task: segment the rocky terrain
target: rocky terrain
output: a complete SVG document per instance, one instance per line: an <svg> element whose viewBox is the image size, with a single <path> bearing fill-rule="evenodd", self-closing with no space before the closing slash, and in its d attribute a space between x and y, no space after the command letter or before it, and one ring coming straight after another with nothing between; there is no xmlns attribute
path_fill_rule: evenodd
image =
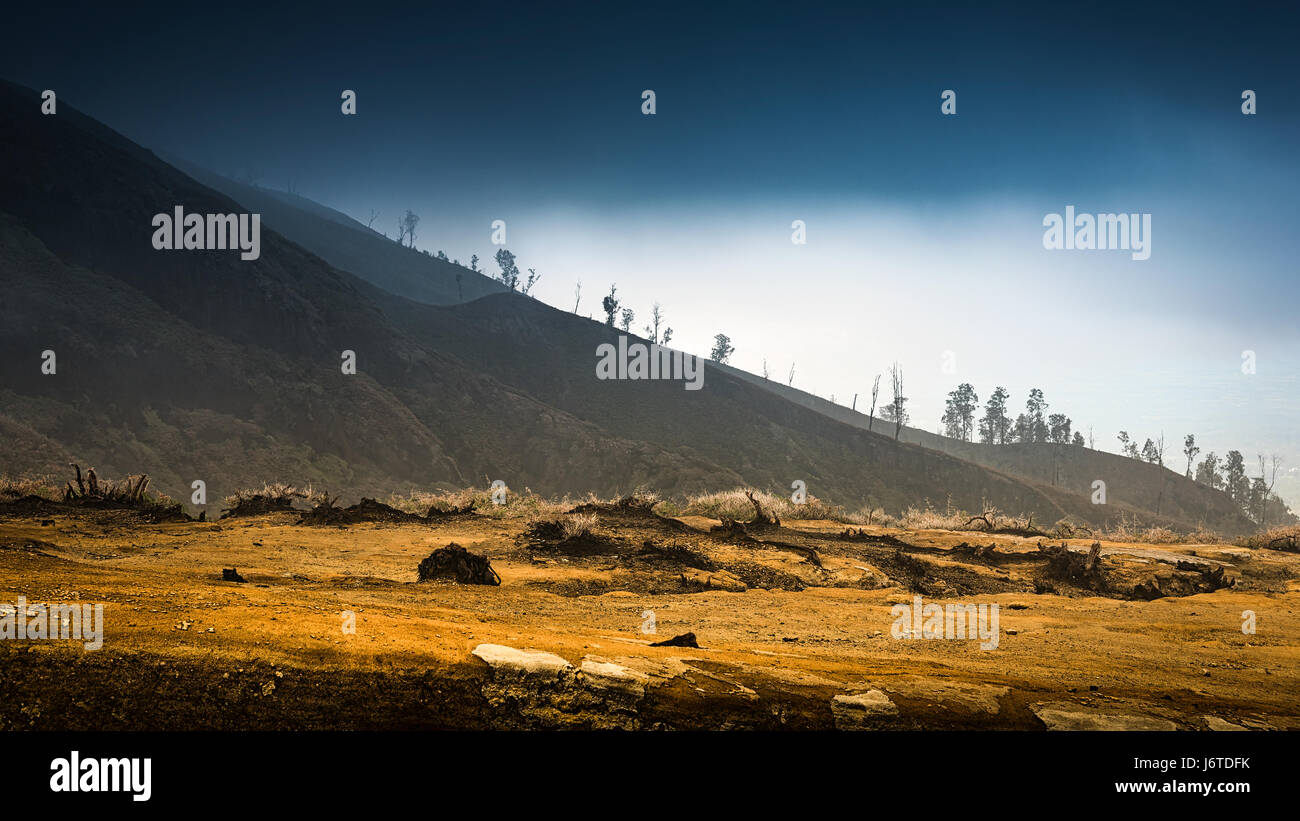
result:
<svg viewBox="0 0 1300 821"><path fill-rule="evenodd" d="M67 504L29 497L0 506L0 603L103 603L104 647L93 652L70 640L0 640L0 726L8 729L607 728L646 729L1300 729L1300 555L1224 545L1161 546L846 525L828 521L741 522L661 515L640 499L594 502L550 515L521 515L487 508L410 516L372 501L328 515L293 509L203 522L147 515L130 507ZM979 639L897 638L895 605L925 603L998 605L996 647L982 650ZM469 556L485 558L500 584L456 582ZM1255 633L1242 632L1245 611L1255 615Z"/></svg>

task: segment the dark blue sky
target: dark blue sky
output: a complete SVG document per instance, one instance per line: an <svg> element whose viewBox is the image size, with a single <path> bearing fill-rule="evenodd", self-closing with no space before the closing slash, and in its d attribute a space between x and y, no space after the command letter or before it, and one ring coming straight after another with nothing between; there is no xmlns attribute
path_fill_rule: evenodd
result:
<svg viewBox="0 0 1300 821"><path fill-rule="evenodd" d="M803 9L802 4L744 3L617 8L618 4L354 4L309 13L263 5L218 4L206 15L183 3L143 9L23 10L7 25L0 74L28 85L57 88L66 100L138 140L223 171L261 169L266 184L322 190L425 185L480 194L608 200L715 196L863 194L914 200L1006 191L1092 190L1122 183L1194 188L1234 184L1242 168L1203 162L1201 140L1239 141L1243 161L1294 164L1300 70L1294 17L1243 5L1202 11L1195 4L1023 4L1023 8L899 3ZM1234 103L1244 87L1258 91L1262 116L1248 121ZM358 90L361 116L344 120L337 111L342 88ZM958 90L958 118L938 115L938 92ZM653 119L639 115L643 88L656 90L660 113Z"/></svg>

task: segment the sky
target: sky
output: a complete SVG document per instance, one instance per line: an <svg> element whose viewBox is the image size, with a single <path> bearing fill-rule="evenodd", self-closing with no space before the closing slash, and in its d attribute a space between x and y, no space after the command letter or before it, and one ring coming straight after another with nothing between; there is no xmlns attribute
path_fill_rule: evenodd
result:
<svg viewBox="0 0 1300 821"><path fill-rule="evenodd" d="M796 5L751 2L614 8L614 4L518 4L292 8L222 4L205 14L175 4L92 10L48 6L16 10L1 37L0 77L45 90L146 146L272 188L289 188L393 234L397 216L409 208L421 217L417 245L462 260L492 257L491 223L506 221L506 247L543 276L533 294L563 309L594 315L612 283L641 326L658 301L681 348L707 354L715 333L727 333L737 349L732 364L785 380L793 363L794 385L847 404L895 360L903 366L914 425L934 431L948 390L971 381L983 401L995 385L1007 386L1019 407L1033 386L1104 449L1117 451L1119 429L1141 441L1163 433L1177 470L1183 434L1195 433L1203 451L1282 454L1277 491L1300 510L1300 283L1296 185L1300 178L1300 58L1296 13L1245 3L1213 10L1182 6L1077 4L1047 8L911 4ZM1151 257L1141 261L1119 250L1047 250L1042 220L1069 207L1080 213L1150 214ZM357 115L340 113L341 90L357 91ZM941 92L956 91L956 114L941 114ZM1241 113L1245 89L1255 91L1257 114ZM806 244L791 243L794 220L806 226ZM655 114L641 113L646 89L655 91ZM1242 373L1245 352L1253 352L1254 373Z"/></svg>

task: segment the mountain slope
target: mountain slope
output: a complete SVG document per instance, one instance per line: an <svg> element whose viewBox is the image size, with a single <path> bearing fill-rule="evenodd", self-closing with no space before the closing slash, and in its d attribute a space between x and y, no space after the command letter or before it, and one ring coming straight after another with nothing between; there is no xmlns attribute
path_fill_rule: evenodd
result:
<svg viewBox="0 0 1300 821"><path fill-rule="evenodd" d="M189 213L230 213L246 209L85 117L40 115L35 93L3 84L0 94L0 425L6 436L0 472L62 472L66 459L93 463L105 474L148 471L165 491L186 499L194 479L207 481L210 499L265 480L311 481L343 494L375 494L436 485L484 485L494 478L545 493L626 492L643 483L672 495L747 484L782 491L798 478L817 496L852 507L870 503L893 510L928 499L972 509L986 498L1006 511L1031 512L1046 523L1067 515L1097 524L1128 509L1123 503L1100 510L1080 494L1036 484L931 449L897 442L791 401L726 369L708 366L703 391L686 391L680 382L606 381L595 379L596 346L618 338L614 330L509 292L450 307L421 303L378 288L263 225L260 259L244 262L232 251L154 251L151 217L181 204ZM281 225L299 224L309 241L340 231L337 221L298 208ZM40 354L49 348L58 354L58 374L40 373ZM356 352L358 374L340 372L342 351Z"/></svg>
<svg viewBox="0 0 1300 821"><path fill-rule="evenodd" d="M612 484L623 475L628 454L642 453L662 471L689 470L689 460L648 444L618 441L423 346L387 322L373 298L382 293L264 229L261 259L245 263L232 251L155 252L150 243L152 215L181 203L189 212L235 212L241 208L138 149L103 139L73 118L31 116L34 93L0 88L0 224L0 383L7 429L61 445L58 455L33 459L30 443L7 441L0 467L8 471L46 470L70 456L94 463L105 473L145 470L176 495L203 478L215 492L270 479L315 480L340 490L371 493L437 483L474 484L517 461L539 467L519 480L560 483L561 465L549 463L551 439L562 441L595 483ZM340 373L340 354L354 349L361 364L355 377ZM49 348L57 353L57 374L41 375L39 354ZM492 424L479 424L478 408L492 408ZM411 400L405 405L393 392L399 386Z"/></svg>
<svg viewBox="0 0 1300 821"><path fill-rule="evenodd" d="M480 273L401 245L337 211L296 195L239 183L182 160L168 157L168 162L202 184L239 202L247 210L261 214L264 223L288 239L310 250L331 265L390 292L420 302L439 305L455 304L506 291L505 286Z"/></svg>
<svg viewBox="0 0 1300 821"><path fill-rule="evenodd" d="M1169 469L1112 453L1077 446L1042 443L995 445L962 441L906 426L900 432L900 440L943 452L1034 483L1059 488L1091 498L1095 480L1105 481L1108 503L1118 503L1177 521L1185 526L1195 524L1234 533L1251 531L1254 526L1225 492L1205 486ZM729 367L728 371L800 405L859 428L885 432L892 436L893 424L880 419L871 420L868 415L793 388Z"/></svg>

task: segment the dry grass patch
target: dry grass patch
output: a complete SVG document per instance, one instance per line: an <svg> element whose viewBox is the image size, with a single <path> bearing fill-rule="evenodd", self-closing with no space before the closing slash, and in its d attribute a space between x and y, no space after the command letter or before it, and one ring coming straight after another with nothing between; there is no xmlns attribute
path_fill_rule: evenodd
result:
<svg viewBox="0 0 1300 821"><path fill-rule="evenodd" d="M1241 542L1241 546L1254 549L1264 548L1277 550L1296 551L1300 550L1300 525L1286 525L1273 527L1261 532L1252 535Z"/></svg>
<svg viewBox="0 0 1300 821"><path fill-rule="evenodd" d="M695 515L721 520L747 521L754 515L755 508L748 494L752 495L764 509L782 520L830 520L843 523L864 524L868 522L862 515L849 513L843 507L829 503L809 494L804 504L796 504L788 498L763 491L750 491L744 487L731 490L690 496L684 507L672 506L670 515Z"/></svg>
<svg viewBox="0 0 1300 821"><path fill-rule="evenodd" d="M387 501L388 505L402 511L423 516L472 512L478 515L494 518L536 518L560 513L572 507L574 503L568 497L558 500L549 500L525 488L521 494L506 488L503 500L499 505L494 499L492 489L469 488L443 491L431 491L413 490L404 496L393 494Z"/></svg>
<svg viewBox="0 0 1300 821"><path fill-rule="evenodd" d="M10 501L30 496L34 496L53 501L59 500L61 495L57 487L44 480L24 477L18 477L0 476L0 501Z"/></svg>

